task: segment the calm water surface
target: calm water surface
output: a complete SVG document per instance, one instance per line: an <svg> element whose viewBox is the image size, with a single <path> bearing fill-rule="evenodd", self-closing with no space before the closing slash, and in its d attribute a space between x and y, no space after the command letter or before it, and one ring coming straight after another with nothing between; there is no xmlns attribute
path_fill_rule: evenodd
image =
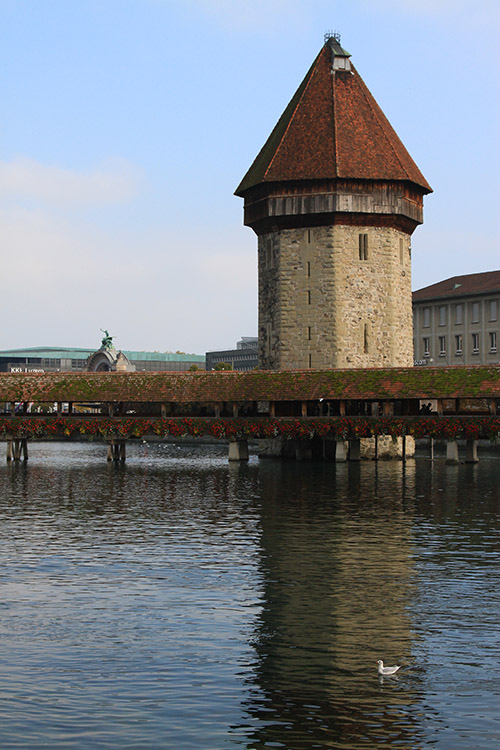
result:
<svg viewBox="0 0 500 750"><path fill-rule="evenodd" d="M480 465L445 466L444 461L340 465L251 460L248 465L228 465L225 448L141 444L129 449L126 466L107 465L102 444L32 445L29 465L0 465L0 749L9 749L184 748L196 749L277 748L308 750L315 748L495 748L500 746L500 489L500 456L481 459ZM377 678L376 660L404 664L397 678Z"/></svg>

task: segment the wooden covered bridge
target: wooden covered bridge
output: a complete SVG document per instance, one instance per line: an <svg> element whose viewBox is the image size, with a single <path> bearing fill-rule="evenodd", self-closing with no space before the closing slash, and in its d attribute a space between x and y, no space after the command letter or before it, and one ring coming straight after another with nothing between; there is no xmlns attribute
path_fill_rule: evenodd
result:
<svg viewBox="0 0 500 750"><path fill-rule="evenodd" d="M403 459L408 438L440 438L447 441L449 462L458 461L457 439L466 439L468 460L477 460L477 439L498 439L500 433L500 367L472 367L229 372L65 373L0 373L0 402L4 405L0 418L0 438L7 442L7 460L28 458L28 441L45 438L64 439L92 437L108 443L108 460L124 460L126 442L135 438L191 435L195 437L207 435L229 441L229 459L248 458L247 440L251 439L270 440L288 446L288 452L300 457L314 454L341 460L360 458L360 439L372 438L373 458L379 457L377 446L384 435L401 442Z"/></svg>

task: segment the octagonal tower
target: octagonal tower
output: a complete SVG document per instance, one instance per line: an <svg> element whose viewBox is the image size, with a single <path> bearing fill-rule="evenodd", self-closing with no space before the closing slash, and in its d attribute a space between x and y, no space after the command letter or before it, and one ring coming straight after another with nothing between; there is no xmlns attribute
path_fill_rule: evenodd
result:
<svg viewBox="0 0 500 750"><path fill-rule="evenodd" d="M244 199L244 223L258 234L259 304L259 363L263 369L346 368L407 366L413 363L411 287L411 234L423 220L423 198L431 189L350 61L350 55L341 47L338 35L327 35L324 46L235 193Z"/></svg>

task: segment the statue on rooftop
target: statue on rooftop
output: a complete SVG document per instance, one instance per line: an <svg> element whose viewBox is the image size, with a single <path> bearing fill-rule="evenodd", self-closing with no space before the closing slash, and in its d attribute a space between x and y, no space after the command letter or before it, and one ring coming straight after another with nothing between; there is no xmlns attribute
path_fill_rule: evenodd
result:
<svg viewBox="0 0 500 750"><path fill-rule="evenodd" d="M112 339L113 341L113 336L110 336L108 330L103 329L99 329L105 334L104 336L101 343L101 348L108 349L112 349L113 347L114 349Z"/></svg>

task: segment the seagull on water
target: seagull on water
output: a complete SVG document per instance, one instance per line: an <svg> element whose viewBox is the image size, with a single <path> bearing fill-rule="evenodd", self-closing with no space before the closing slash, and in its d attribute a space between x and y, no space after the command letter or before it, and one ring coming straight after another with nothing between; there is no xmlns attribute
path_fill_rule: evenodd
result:
<svg viewBox="0 0 500 750"><path fill-rule="evenodd" d="M384 667L384 664L382 660L377 660L378 672L379 675L384 675L388 676L393 675L400 669L400 665L388 667Z"/></svg>

